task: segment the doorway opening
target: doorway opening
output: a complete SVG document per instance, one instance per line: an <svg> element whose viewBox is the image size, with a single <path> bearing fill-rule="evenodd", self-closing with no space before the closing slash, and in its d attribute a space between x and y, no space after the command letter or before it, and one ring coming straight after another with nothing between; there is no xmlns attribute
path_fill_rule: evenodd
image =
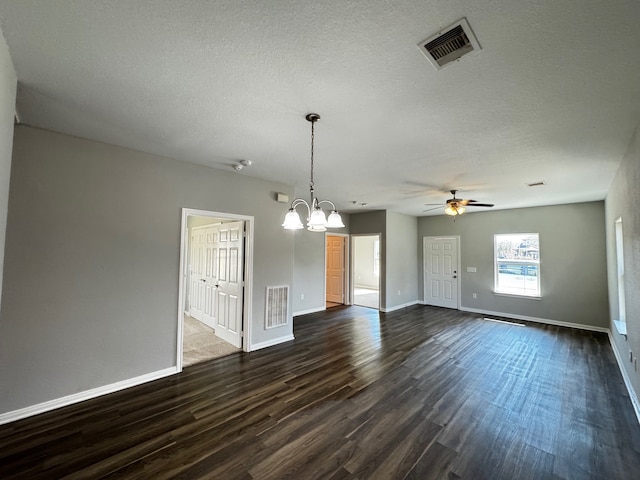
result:
<svg viewBox="0 0 640 480"><path fill-rule="evenodd" d="M352 235L353 249L353 303L356 305L378 309L380 308L380 234L372 235Z"/></svg>
<svg viewBox="0 0 640 480"><path fill-rule="evenodd" d="M325 239L325 307L330 308L349 303L348 293L349 289L349 273L348 265L349 239L348 235L342 234L326 234Z"/></svg>
<svg viewBox="0 0 640 480"><path fill-rule="evenodd" d="M253 228L253 217L218 212L184 209L182 213L181 234L179 300L178 313L177 364L179 372L185 366L241 351L249 351L250 339L250 323L252 274Z"/></svg>
<svg viewBox="0 0 640 480"><path fill-rule="evenodd" d="M624 248L623 231L622 216L615 221L615 241L616 259L617 287L618 293L617 297L618 311L618 318L613 320L615 326L619 333L625 335L627 334L626 315L625 279L624 256Z"/></svg>

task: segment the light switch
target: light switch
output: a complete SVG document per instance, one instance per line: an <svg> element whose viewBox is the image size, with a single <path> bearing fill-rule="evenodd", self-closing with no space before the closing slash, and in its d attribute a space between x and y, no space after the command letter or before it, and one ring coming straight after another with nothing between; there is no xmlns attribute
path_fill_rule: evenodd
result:
<svg viewBox="0 0 640 480"><path fill-rule="evenodd" d="M467 272L473 273L477 272L477 268L475 267L467 267Z"/></svg>

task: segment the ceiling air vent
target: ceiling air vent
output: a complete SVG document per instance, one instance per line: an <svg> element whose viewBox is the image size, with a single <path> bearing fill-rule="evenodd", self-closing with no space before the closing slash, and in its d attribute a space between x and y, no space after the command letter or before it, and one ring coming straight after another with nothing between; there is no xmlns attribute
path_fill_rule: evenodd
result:
<svg viewBox="0 0 640 480"><path fill-rule="evenodd" d="M472 52L481 48L466 19L467 18L463 18L447 28L443 31L426 39L418 44L420 49L435 68L439 70L443 68L447 65L457 60L464 55Z"/></svg>

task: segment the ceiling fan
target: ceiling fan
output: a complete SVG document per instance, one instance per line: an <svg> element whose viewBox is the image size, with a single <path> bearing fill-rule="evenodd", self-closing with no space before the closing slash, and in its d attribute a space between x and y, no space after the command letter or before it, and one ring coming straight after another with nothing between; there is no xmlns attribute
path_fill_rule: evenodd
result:
<svg viewBox="0 0 640 480"><path fill-rule="evenodd" d="M480 203L475 200L465 199L456 198L456 194L457 190L450 190L451 195L452 194L453 198L447 200L445 208L444 213L451 216L457 216L462 214L466 211L466 207L493 207L495 204ZM440 204L424 204L427 205L439 205L436 207L432 208L422 211L426 212L434 210L443 206Z"/></svg>

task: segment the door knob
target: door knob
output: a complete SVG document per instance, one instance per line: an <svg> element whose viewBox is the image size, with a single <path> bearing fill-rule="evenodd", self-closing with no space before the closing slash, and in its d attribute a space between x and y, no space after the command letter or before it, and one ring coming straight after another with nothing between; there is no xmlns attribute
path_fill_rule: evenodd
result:
<svg viewBox="0 0 640 480"><path fill-rule="evenodd" d="M455 274L453 277L454 279L458 277L456 276Z"/></svg>
<svg viewBox="0 0 640 480"><path fill-rule="evenodd" d="M199 280L202 282L206 282L206 280L204 279Z"/></svg>

